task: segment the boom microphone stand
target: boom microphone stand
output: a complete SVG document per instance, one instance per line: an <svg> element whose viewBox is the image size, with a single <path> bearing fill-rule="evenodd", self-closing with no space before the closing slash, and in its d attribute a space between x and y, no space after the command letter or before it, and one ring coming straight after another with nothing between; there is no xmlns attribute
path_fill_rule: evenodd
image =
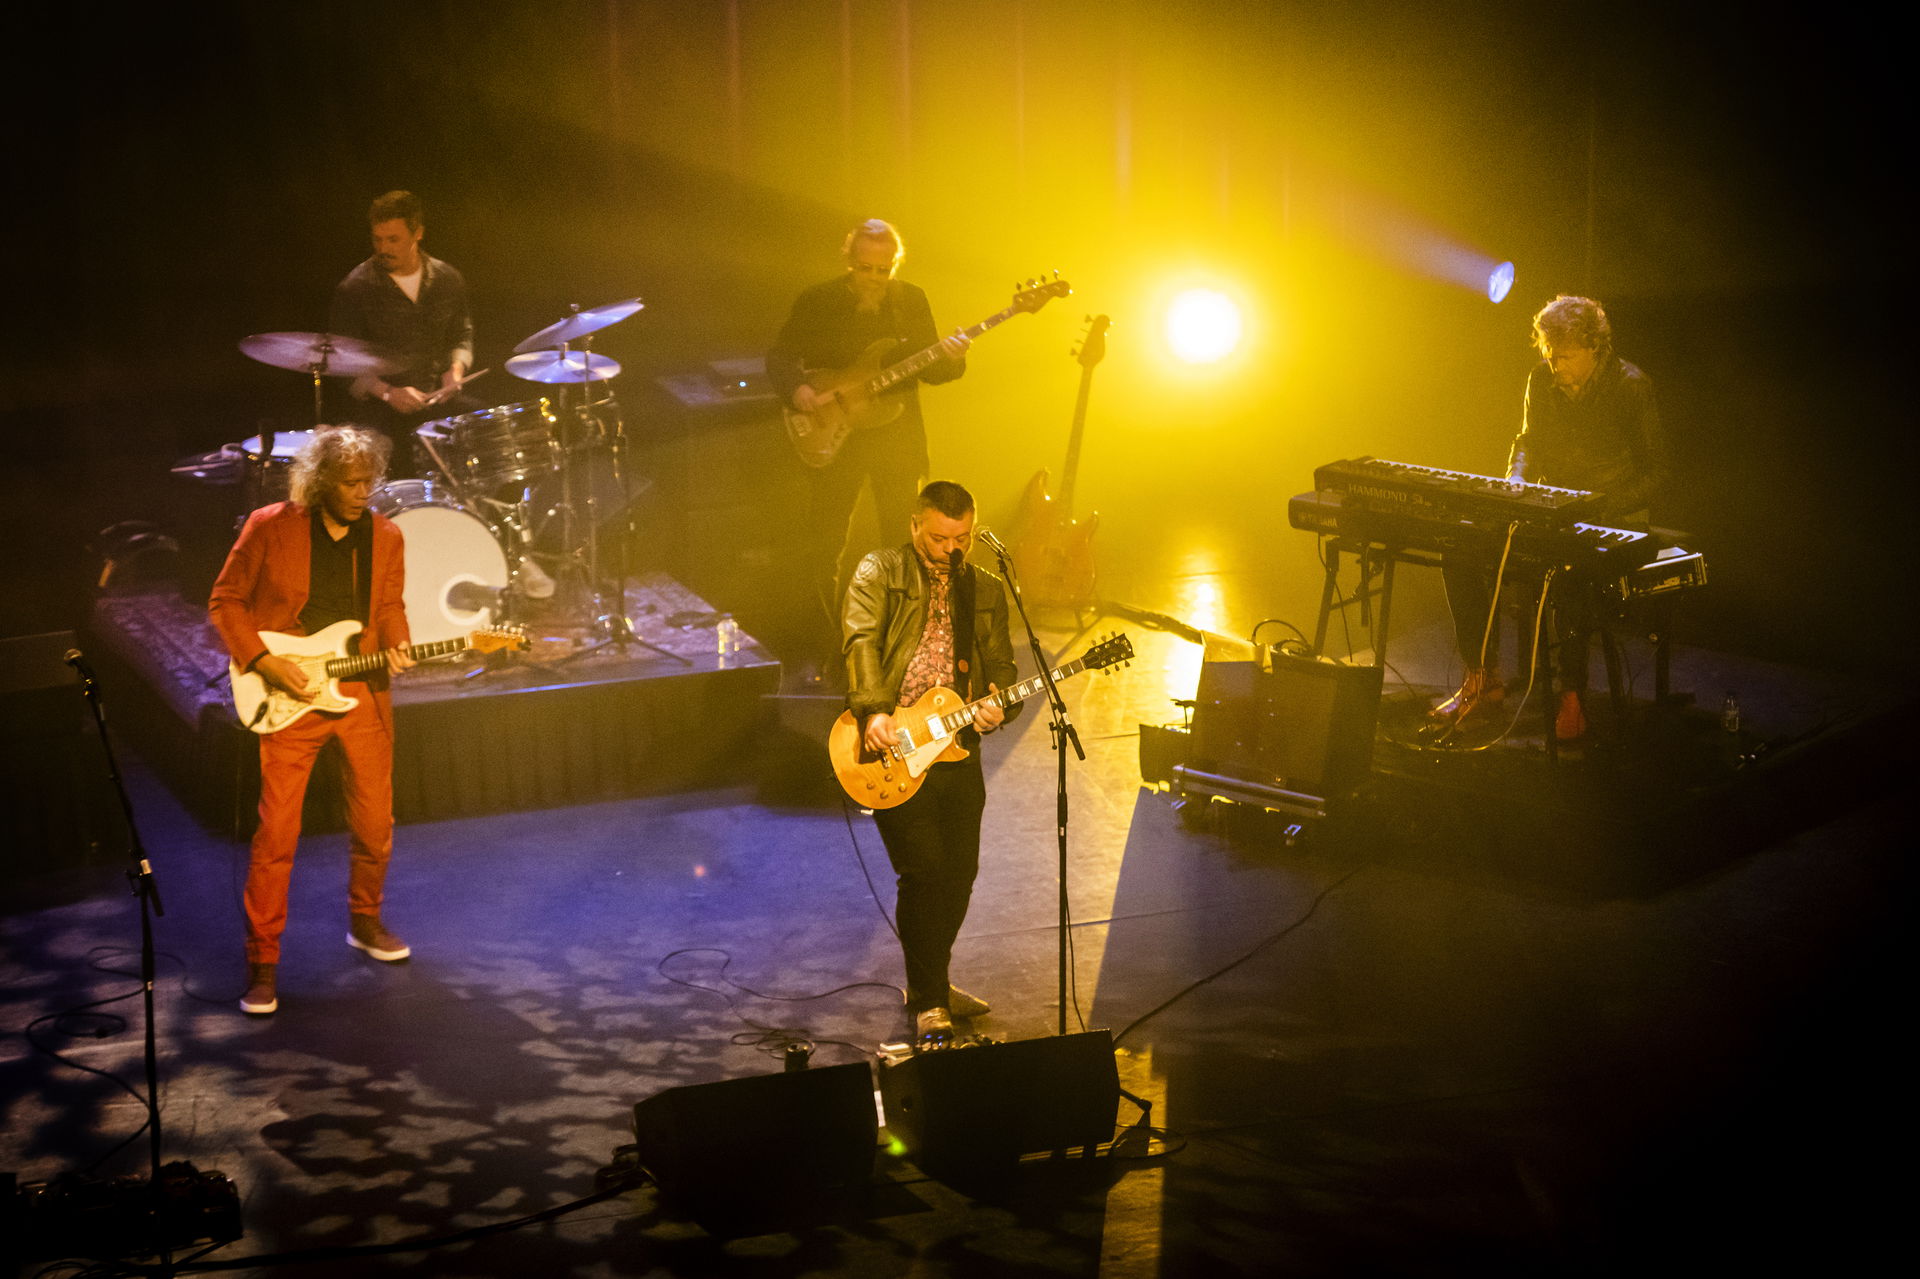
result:
<svg viewBox="0 0 1920 1279"><path fill-rule="evenodd" d="M148 1188L152 1199L150 1219L161 1254L163 1273L172 1274L171 1256L164 1244L165 1232L160 1219L162 1127L158 1091L155 1009L155 951L152 916L164 916L164 906L139 832L128 792L117 766L94 671L82 651L76 648L67 650L63 660L77 672L94 719L110 777L118 796L129 834L127 877L141 906L141 973L145 1017L144 1062L149 1133L150 1169Z"/></svg>
<svg viewBox="0 0 1920 1279"><path fill-rule="evenodd" d="M1067 758L1065 745L1070 743L1076 757L1082 762L1086 759L1079 737L1055 682L1049 662L1029 620L1009 550L991 531L982 529L980 539L993 551L1023 624L1047 697L1051 711L1050 732L1057 761L1056 823L1058 850L1058 971L1059 1005L1058 1034L1067 1035L1069 930L1068 859L1069 802L1067 784Z"/></svg>

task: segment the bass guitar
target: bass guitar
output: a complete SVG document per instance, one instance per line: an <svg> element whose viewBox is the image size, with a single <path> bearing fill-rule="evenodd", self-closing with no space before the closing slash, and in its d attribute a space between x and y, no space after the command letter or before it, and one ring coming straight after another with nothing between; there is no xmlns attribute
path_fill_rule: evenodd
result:
<svg viewBox="0 0 1920 1279"><path fill-rule="evenodd" d="M884 338L869 345L853 363L839 370L809 370L805 379L816 395L815 409L804 413L783 404L783 415L788 435L801 460L811 468L825 467L836 457L850 432L888 425L905 410L899 398L881 399L883 392L910 379L941 358L939 342L884 368L882 363L898 342ZM1056 277L1053 281L1033 281L1015 294L1009 306L963 331L965 337L974 339L1016 315L1037 312L1054 298L1071 294L1071 284Z"/></svg>
<svg viewBox="0 0 1920 1279"><path fill-rule="evenodd" d="M1040 604L1077 610L1093 607L1098 599L1092 539L1099 521L1097 512L1082 520L1074 517L1074 495L1093 372L1105 356L1109 316L1092 316L1076 357L1082 369L1058 496L1048 494L1049 474L1044 468L1032 477L1025 489L1015 527L1015 557L1022 571L1022 587L1029 598Z"/></svg>
<svg viewBox="0 0 1920 1279"><path fill-rule="evenodd" d="M861 725L849 709L841 714L830 730L828 746L834 773L847 794L864 808L887 809L903 803L919 790L927 770L935 763L963 759L969 754L958 742L959 731L973 723L979 706L991 703L1003 708L1019 703L1045 687L1038 675L970 702L963 702L957 693L941 686L930 690L911 705L894 711L895 744L882 754L866 749ZM1110 668L1130 661L1134 650L1127 635L1116 634L1088 649L1081 657L1050 671L1056 682L1085 671Z"/></svg>
<svg viewBox="0 0 1920 1279"><path fill-rule="evenodd" d="M230 661L230 683L235 709L242 725L262 736L279 731L312 711L342 714L357 706L359 699L340 693L339 679L378 670L386 665L385 651L365 654L352 652L350 642L362 630L362 623L348 618L307 636L265 631L259 635L269 654L291 659L300 667L309 688L319 690L311 699L302 698L269 684L257 671L243 669ZM436 660L470 650L485 652L526 648L528 641L522 628L504 626L481 629L462 637L405 646L400 650L418 661Z"/></svg>

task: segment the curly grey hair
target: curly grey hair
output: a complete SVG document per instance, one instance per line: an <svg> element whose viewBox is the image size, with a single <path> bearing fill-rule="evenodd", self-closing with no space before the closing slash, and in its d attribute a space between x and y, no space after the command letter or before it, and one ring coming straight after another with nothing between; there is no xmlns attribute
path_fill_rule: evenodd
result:
<svg viewBox="0 0 1920 1279"><path fill-rule="evenodd" d="M1533 344L1544 358L1552 347L1590 347L1603 358L1611 351L1611 332L1610 323L1600 303L1589 298L1562 294L1541 308L1533 320Z"/></svg>
<svg viewBox="0 0 1920 1279"><path fill-rule="evenodd" d="M333 425L316 428L312 439L301 449L294 462L289 476L290 496L294 502L310 506L330 487L338 482L350 467L358 463L370 464L378 480L384 479L391 453L392 442L382 433L353 426Z"/></svg>

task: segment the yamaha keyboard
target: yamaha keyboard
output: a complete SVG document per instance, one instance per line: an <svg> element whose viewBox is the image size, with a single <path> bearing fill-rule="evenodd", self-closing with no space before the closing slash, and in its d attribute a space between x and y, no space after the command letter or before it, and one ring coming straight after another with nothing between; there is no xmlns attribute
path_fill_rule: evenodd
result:
<svg viewBox="0 0 1920 1279"><path fill-rule="evenodd" d="M1706 585L1706 558L1681 546L1669 531L1615 527L1585 518L1604 504L1603 494L1363 457L1316 468L1316 491L1297 495L1289 503L1289 523L1295 528L1332 538L1359 554L1429 563L1451 551L1495 556L1505 549L1511 531L1511 555L1520 565L1563 567L1581 571L1602 593L1620 601L1650 598Z"/></svg>
<svg viewBox="0 0 1920 1279"><path fill-rule="evenodd" d="M1440 514L1432 508L1385 508L1337 491L1323 490L1296 495L1289 503L1289 523L1296 529L1401 551L1467 551L1500 553L1510 527L1514 527L1513 555L1523 562L1556 562L1571 567L1593 566L1624 573L1656 558L1668 543L1648 531L1616 527L1577 519L1563 521L1529 520L1509 511L1501 518L1476 519L1457 514Z"/></svg>
<svg viewBox="0 0 1920 1279"><path fill-rule="evenodd" d="M1655 699L1664 700L1668 693L1669 596L1707 584L1706 558L1677 544L1679 535L1663 530L1614 527L1595 520L1605 495L1363 457L1324 465L1315 471L1316 491L1296 495L1289 503L1290 525L1322 536L1325 578L1312 648L1324 652L1331 612L1340 602L1338 578L1342 553L1358 556L1363 568L1356 596L1365 628L1371 602L1378 597L1378 624L1372 634L1375 663L1385 664L1396 564L1439 566L1450 552L1470 554L1489 564L1504 552L1529 575L1554 568L1573 569L1578 588L1617 607L1638 600L1655 600ZM1550 756L1554 748L1552 724L1546 728Z"/></svg>

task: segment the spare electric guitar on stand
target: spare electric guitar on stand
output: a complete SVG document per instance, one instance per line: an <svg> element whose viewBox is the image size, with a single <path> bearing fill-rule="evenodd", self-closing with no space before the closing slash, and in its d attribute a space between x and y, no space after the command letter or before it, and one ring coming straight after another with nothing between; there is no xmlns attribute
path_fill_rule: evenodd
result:
<svg viewBox="0 0 1920 1279"><path fill-rule="evenodd" d="M817 469L833 462L851 431L880 427L895 421L905 409L899 397L884 397L882 393L909 380L941 358L939 342L884 368L881 364L898 345L894 339L882 339L869 345L855 362L839 370L808 370L805 381L815 391L816 405L810 413L782 407L788 434L802 462ZM1009 306L962 331L970 341L1018 314L1037 312L1054 298L1071 294L1071 284L1056 277L1050 281L1033 280L1016 293Z"/></svg>
<svg viewBox="0 0 1920 1279"><path fill-rule="evenodd" d="M347 619L305 636L268 631L259 632L268 653L293 660L300 668L313 695L304 699L270 684L255 670L244 670L230 661L230 682L235 709L242 725L258 734L273 734L312 711L341 714L358 705L358 699L341 693L339 679L385 668L386 652L355 653L350 644L363 627L359 621ZM523 649L529 644L524 630L518 627L491 627L460 637L405 646L403 650L417 661L429 661L471 650L482 652Z"/></svg>
<svg viewBox="0 0 1920 1279"><path fill-rule="evenodd" d="M1076 354L1081 372L1059 494L1048 495L1049 472L1042 468L1027 484L1015 526L1014 549L1026 596L1036 604L1080 610L1097 606L1096 571L1092 541L1099 519L1097 513L1080 520L1074 517L1074 494L1094 368L1105 358L1108 315L1090 316L1088 329Z"/></svg>

